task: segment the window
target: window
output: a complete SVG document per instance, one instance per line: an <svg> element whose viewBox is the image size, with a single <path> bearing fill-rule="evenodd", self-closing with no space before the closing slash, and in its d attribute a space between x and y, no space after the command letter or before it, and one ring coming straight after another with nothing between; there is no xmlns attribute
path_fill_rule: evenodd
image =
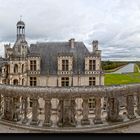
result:
<svg viewBox="0 0 140 140"><path fill-rule="evenodd" d="M24 77L22 80L22 84L24 87Z"/></svg>
<svg viewBox="0 0 140 140"><path fill-rule="evenodd" d="M22 64L22 73L24 73L24 64Z"/></svg>
<svg viewBox="0 0 140 140"><path fill-rule="evenodd" d="M89 106L89 110L91 110L95 108L96 106L96 102L95 98L91 98L88 100Z"/></svg>
<svg viewBox="0 0 140 140"><path fill-rule="evenodd" d="M32 107L33 107L33 99L30 98L29 106Z"/></svg>
<svg viewBox="0 0 140 140"><path fill-rule="evenodd" d="M30 86L37 86L37 78L35 77L30 77Z"/></svg>
<svg viewBox="0 0 140 140"><path fill-rule="evenodd" d="M62 71L69 71L69 61L67 60L62 60Z"/></svg>
<svg viewBox="0 0 140 140"><path fill-rule="evenodd" d="M16 78L14 81L13 79L13 84L16 85L18 85L18 80Z"/></svg>
<svg viewBox="0 0 140 140"><path fill-rule="evenodd" d="M61 82L62 87L68 87L69 85L69 77L62 77Z"/></svg>
<svg viewBox="0 0 140 140"><path fill-rule="evenodd" d="M96 84L96 78L94 77L89 77L89 86L95 86Z"/></svg>
<svg viewBox="0 0 140 140"><path fill-rule="evenodd" d="M18 73L18 65L16 63L14 66L14 73Z"/></svg>
<svg viewBox="0 0 140 140"><path fill-rule="evenodd" d="M89 60L89 71L95 71L96 69L96 61L94 60Z"/></svg>
<svg viewBox="0 0 140 140"><path fill-rule="evenodd" d="M30 63L30 70L32 71L36 71L36 60L31 60Z"/></svg>

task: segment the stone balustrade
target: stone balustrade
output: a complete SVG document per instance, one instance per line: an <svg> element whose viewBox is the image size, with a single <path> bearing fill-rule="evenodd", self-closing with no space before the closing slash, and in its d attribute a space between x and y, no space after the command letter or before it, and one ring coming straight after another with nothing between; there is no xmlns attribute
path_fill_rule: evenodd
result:
<svg viewBox="0 0 140 140"><path fill-rule="evenodd" d="M19 123L25 125L38 126L44 128L59 128L59 127L63 128L68 127L74 128L80 127L82 128L86 126L90 127L94 125L97 126L102 124L119 122L123 122L126 118L130 120L137 118L140 114L140 84L135 84L133 85L114 86L108 87L103 86L95 87L77 87L61 88L55 87L57 88L45 87L28 87L16 86L0 85L0 111L1 119L16 123ZM95 97L95 106L93 115L90 113L88 99ZM81 109L80 117L77 115L79 110L76 109L77 104L81 104L82 108ZM53 107L52 99L56 99L59 101L56 105L56 109L52 109ZM39 110L42 105L43 113L40 113ZM106 104L106 108L104 109L103 105L104 101ZM77 101L76 103L77 99L81 99L83 103ZM32 106L30 106L30 99L32 99ZM136 105L134 104L136 97ZM38 101L41 100L41 102ZM123 105L122 104L123 101ZM122 109L123 106L123 110Z"/></svg>

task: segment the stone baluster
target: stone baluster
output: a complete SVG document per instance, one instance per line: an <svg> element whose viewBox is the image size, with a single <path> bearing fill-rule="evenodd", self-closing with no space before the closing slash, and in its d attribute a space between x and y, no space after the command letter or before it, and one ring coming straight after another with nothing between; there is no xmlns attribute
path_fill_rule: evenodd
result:
<svg viewBox="0 0 140 140"><path fill-rule="evenodd" d="M44 124L42 125L50 127L52 125L51 116L51 99L44 98L45 102L45 117Z"/></svg>
<svg viewBox="0 0 140 140"><path fill-rule="evenodd" d="M19 121L20 119L20 97L13 97L13 120L15 121Z"/></svg>
<svg viewBox="0 0 140 140"><path fill-rule="evenodd" d="M5 95L4 96L4 114L2 118L3 119L8 120L12 120L13 118L13 112L12 114L13 109L13 105L11 104L13 104L12 97Z"/></svg>
<svg viewBox="0 0 140 140"><path fill-rule="evenodd" d="M94 123L97 124L102 124L103 123L101 117L101 108L102 110L101 105L101 97L97 97L95 98L96 100L96 105L95 112L95 116Z"/></svg>
<svg viewBox="0 0 140 140"><path fill-rule="evenodd" d="M2 114L2 95L0 93L0 117Z"/></svg>
<svg viewBox="0 0 140 140"><path fill-rule="evenodd" d="M28 119L27 114L28 116L28 97L23 97L22 104L23 102L23 114L24 112L23 117L24 115L23 123L27 123Z"/></svg>
<svg viewBox="0 0 140 140"><path fill-rule="evenodd" d="M127 110L127 115L129 119L135 119L136 117L134 111L134 96L132 95L128 95L127 98L127 108L126 106Z"/></svg>
<svg viewBox="0 0 140 140"><path fill-rule="evenodd" d="M137 97L137 113L140 117L140 94L138 92Z"/></svg>
<svg viewBox="0 0 140 140"><path fill-rule="evenodd" d="M64 99L63 104L62 110L64 110L60 113L62 113L63 119L63 127L74 127L76 123L75 118L75 100L73 97L72 99L66 98L68 99Z"/></svg>
<svg viewBox="0 0 140 140"><path fill-rule="evenodd" d="M72 126L75 126L76 125L76 121L75 117L76 113L76 105L75 98L72 98L71 101L71 120Z"/></svg>
<svg viewBox="0 0 140 140"><path fill-rule="evenodd" d="M88 117L89 113L89 109L88 98L84 98L83 101L83 119L81 120L81 124L84 125L90 125L90 121Z"/></svg>
<svg viewBox="0 0 140 140"><path fill-rule="evenodd" d="M62 127L63 125L63 108L64 100L63 99L59 99L58 110L58 115L59 119L57 124L58 124L59 127Z"/></svg>
<svg viewBox="0 0 140 140"><path fill-rule="evenodd" d="M39 112L38 110L39 106L38 97L33 97L32 100L32 120L30 124L33 125L38 125L39 123L39 118L38 120Z"/></svg>
<svg viewBox="0 0 140 140"><path fill-rule="evenodd" d="M122 117L120 116L119 115L119 110L120 112L119 107L119 102L117 98L118 97L109 97L108 100L107 115L107 121L114 122L118 122L123 121Z"/></svg>

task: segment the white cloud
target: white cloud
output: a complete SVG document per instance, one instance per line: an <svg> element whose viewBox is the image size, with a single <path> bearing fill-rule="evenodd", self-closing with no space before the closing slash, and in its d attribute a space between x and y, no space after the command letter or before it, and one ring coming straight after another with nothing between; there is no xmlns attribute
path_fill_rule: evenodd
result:
<svg viewBox="0 0 140 140"><path fill-rule="evenodd" d="M139 52L140 48L140 0L134 0L136 1L128 0L80 0L25 0L5 0L7 1L0 0L1 5L0 6L0 42L14 42L16 35L16 23L19 19L19 16L22 15L24 20L26 24L26 35L29 42L38 41L43 41L68 40L72 37L89 44L95 39L99 40L100 44L100 48L103 52L103 57L107 59L125 59L129 58L135 60L135 59L140 60Z"/></svg>

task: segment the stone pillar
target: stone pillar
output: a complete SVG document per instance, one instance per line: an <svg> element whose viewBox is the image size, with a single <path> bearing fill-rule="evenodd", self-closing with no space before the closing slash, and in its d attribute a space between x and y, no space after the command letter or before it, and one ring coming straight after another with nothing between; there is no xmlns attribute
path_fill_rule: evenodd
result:
<svg viewBox="0 0 140 140"><path fill-rule="evenodd" d="M26 123L28 120L27 113L28 115L28 97L23 97L22 104L23 102L23 108L24 106L23 111L24 115L23 113L24 116L23 123Z"/></svg>
<svg viewBox="0 0 140 140"><path fill-rule="evenodd" d="M62 102L62 98L60 101L59 99L59 126L64 127L74 127L75 125L75 99L64 99Z"/></svg>
<svg viewBox="0 0 140 140"><path fill-rule="evenodd" d="M126 106L127 110L127 115L129 119L135 119L136 117L134 113L134 96L132 95L128 95L127 98L127 108Z"/></svg>
<svg viewBox="0 0 140 140"><path fill-rule="evenodd" d="M140 117L140 94L138 92L137 97L137 113Z"/></svg>
<svg viewBox="0 0 140 140"><path fill-rule="evenodd" d="M122 117L120 116L119 115L119 110L120 112L119 107L119 102L117 98L115 97L109 97L108 100L107 115L107 121L114 122L118 122L123 121Z"/></svg>
<svg viewBox="0 0 140 140"><path fill-rule="evenodd" d="M45 97L44 101L45 99L45 117L44 124L42 125L50 127L52 125L51 116L51 99L46 99Z"/></svg>
<svg viewBox="0 0 140 140"><path fill-rule="evenodd" d="M63 125L63 106L64 100L63 99L59 99L58 110L58 119L59 117L58 123L57 123L59 127L62 127Z"/></svg>
<svg viewBox="0 0 140 140"><path fill-rule="evenodd" d="M12 114L13 108L13 104L12 97L10 96L6 96L5 94L4 99L4 114L3 119L10 120L14 119L13 118L13 112Z"/></svg>
<svg viewBox="0 0 140 140"><path fill-rule="evenodd" d="M76 121L75 117L76 113L76 105L75 98L72 98L71 101L71 122L74 127L76 125Z"/></svg>
<svg viewBox="0 0 140 140"><path fill-rule="evenodd" d="M39 105L38 98L37 97L33 97L32 100L32 120L30 124L33 125L38 125L39 123L38 114L39 116L39 110L38 112Z"/></svg>
<svg viewBox="0 0 140 140"><path fill-rule="evenodd" d="M15 121L19 121L20 119L20 97L13 97L13 120Z"/></svg>
<svg viewBox="0 0 140 140"><path fill-rule="evenodd" d="M3 113L2 112L2 97L0 93L0 117Z"/></svg>
<svg viewBox="0 0 140 140"><path fill-rule="evenodd" d="M90 125L90 122L88 118L89 113L89 109L88 98L84 98L83 101L83 119L81 120L81 124L84 125Z"/></svg>
<svg viewBox="0 0 140 140"><path fill-rule="evenodd" d="M95 115L94 123L97 124L102 124L103 123L101 117L101 97L96 97L96 102Z"/></svg>

